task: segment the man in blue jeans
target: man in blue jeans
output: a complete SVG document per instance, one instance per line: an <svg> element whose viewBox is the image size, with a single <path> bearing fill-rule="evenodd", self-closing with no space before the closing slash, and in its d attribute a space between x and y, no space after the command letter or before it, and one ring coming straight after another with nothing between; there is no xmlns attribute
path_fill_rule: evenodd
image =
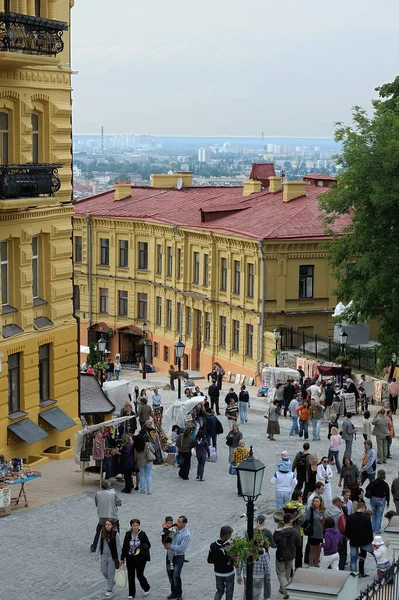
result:
<svg viewBox="0 0 399 600"><path fill-rule="evenodd" d="M348 516L345 528L345 536L349 539L350 547L350 569L353 573L357 571L357 563L359 554L359 577L367 577L364 571L364 565L366 558L368 552L373 554L373 545L372 547L373 533L370 516L365 513L365 504L359 501L357 511Z"/></svg>
<svg viewBox="0 0 399 600"><path fill-rule="evenodd" d="M191 536L186 526L188 521L186 516L183 515L178 517L176 524L177 532L172 541L171 544L164 544L165 549L171 549L174 555L173 562L173 569L171 568L170 561L166 557L166 566L171 588L171 593L167 598L170 600L174 599L178 600L182 600L182 592L181 571L183 567L185 559L185 553L190 542Z"/></svg>
<svg viewBox="0 0 399 600"><path fill-rule="evenodd" d="M242 424L245 420L246 423L248 419L248 407L250 398L245 385L241 385L241 390L239 394L239 403L238 401L239 407L240 421Z"/></svg>

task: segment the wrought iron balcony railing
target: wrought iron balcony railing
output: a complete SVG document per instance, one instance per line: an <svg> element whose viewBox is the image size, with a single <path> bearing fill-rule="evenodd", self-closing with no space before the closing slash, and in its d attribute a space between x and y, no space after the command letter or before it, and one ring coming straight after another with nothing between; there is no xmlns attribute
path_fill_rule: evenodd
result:
<svg viewBox="0 0 399 600"><path fill-rule="evenodd" d="M63 165L57 164L28 164L17 164L0 166L0 198L5 199L12 199L26 197L31 198L46 195L52 196L61 188L61 184L58 174L58 169Z"/></svg>
<svg viewBox="0 0 399 600"><path fill-rule="evenodd" d="M0 51L49 56L54 56L61 52L64 47L64 43L62 39L63 31L68 29L68 23L47 19L9 12L0 13Z"/></svg>

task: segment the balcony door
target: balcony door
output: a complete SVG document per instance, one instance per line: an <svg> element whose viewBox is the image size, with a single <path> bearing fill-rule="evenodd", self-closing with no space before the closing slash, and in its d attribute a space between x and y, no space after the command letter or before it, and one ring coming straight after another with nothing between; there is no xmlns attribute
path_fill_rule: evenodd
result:
<svg viewBox="0 0 399 600"><path fill-rule="evenodd" d="M0 112L0 165L7 165L9 161L9 119L8 114L4 112Z"/></svg>

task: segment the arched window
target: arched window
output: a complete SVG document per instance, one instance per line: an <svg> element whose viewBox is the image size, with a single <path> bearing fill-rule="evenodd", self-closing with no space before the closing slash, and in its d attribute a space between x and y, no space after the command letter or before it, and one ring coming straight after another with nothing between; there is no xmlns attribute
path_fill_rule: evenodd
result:
<svg viewBox="0 0 399 600"><path fill-rule="evenodd" d="M39 163L40 151L39 131L40 121L38 113L32 113L31 117L32 131L32 163Z"/></svg>
<svg viewBox="0 0 399 600"><path fill-rule="evenodd" d="M4 165L8 164L9 156L9 131L8 133L9 125L8 123L9 119L8 114L4 112L0 112L0 164Z"/></svg>

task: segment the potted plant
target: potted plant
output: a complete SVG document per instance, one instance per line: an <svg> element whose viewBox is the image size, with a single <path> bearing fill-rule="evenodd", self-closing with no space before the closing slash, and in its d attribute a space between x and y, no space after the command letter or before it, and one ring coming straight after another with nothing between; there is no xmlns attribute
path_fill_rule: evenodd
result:
<svg viewBox="0 0 399 600"><path fill-rule="evenodd" d="M237 536L233 538L230 544L226 549L227 554L231 557L235 567L238 567L239 563L249 561L253 563L258 559L260 554L262 554L269 547L269 542L262 533L255 531L252 540L249 540L247 532L242 536Z"/></svg>

